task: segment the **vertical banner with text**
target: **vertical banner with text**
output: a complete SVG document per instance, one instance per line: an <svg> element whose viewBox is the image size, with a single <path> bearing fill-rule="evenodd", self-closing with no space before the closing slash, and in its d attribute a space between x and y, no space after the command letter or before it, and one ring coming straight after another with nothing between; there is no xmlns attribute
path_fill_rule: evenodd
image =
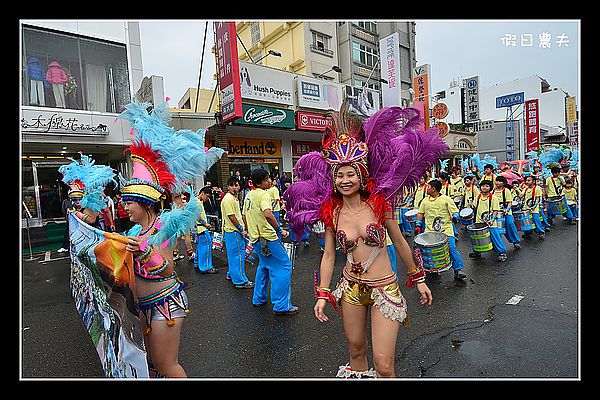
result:
<svg viewBox="0 0 600 400"><path fill-rule="evenodd" d="M539 134L539 103L538 99L533 99L525 102L525 111L526 147L526 152L533 151L538 151L540 143Z"/></svg>
<svg viewBox="0 0 600 400"><path fill-rule="evenodd" d="M428 63L423 65L419 66L414 69L413 84L413 90L415 91L414 100L423 103L423 114L425 126L425 130L429 129L430 125L429 91L430 67Z"/></svg>
<svg viewBox="0 0 600 400"><path fill-rule="evenodd" d="M401 106L401 88L400 65L400 56L399 33L395 32L390 35L380 40L379 44L380 48L381 64L381 77L388 81L381 86L383 102L383 107L392 106Z"/></svg>
<svg viewBox="0 0 600 400"><path fill-rule="evenodd" d="M242 103L240 81L240 76L237 43L237 38L235 22L225 22L219 21L214 23L215 39L217 54L217 71L219 79L221 106L221 110L223 122L227 122L242 116Z"/></svg>

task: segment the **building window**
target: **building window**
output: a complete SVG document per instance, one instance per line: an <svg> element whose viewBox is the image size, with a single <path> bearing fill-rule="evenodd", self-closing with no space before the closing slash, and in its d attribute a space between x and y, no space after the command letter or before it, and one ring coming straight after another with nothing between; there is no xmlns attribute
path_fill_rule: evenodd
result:
<svg viewBox="0 0 600 400"><path fill-rule="evenodd" d="M127 51L125 45L60 33L53 32L31 27L22 27L22 55L23 59L22 78L23 105L27 105L117 113L131 101L131 97L127 59Z"/></svg>
<svg viewBox="0 0 600 400"><path fill-rule="evenodd" d="M471 147L467 141L463 140L459 140L457 143L457 149L468 150L472 149L471 148Z"/></svg>
<svg viewBox="0 0 600 400"><path fill-rule="evenodd" d="M314 50L329 55L333 55L334 51L330 49L330 37L318 32L312 31L312 42L310 46L311 50Z"/></svg>
<svg viewBox="0 0 600 400"><path fill-rule="evenodd" d="M258 22L255 22L251 23L251 39L252 45L254 45L260 41L260 26Z"/></svg>
<svg viewBox="0 0 600 400"><path fill-rule="evenodd" d="M354 21L353 23L357 26L365 30L374 34L377 34L377 24L376 22L362 21Z"/></svg>
<svg viewBox="0 0 600 400"><path fill-rule="evenodd" d="M378 59L377 50L373 48L366 46L356 42L352 43L353 52L352 50L353 58L354 62L357 62L365 65L369 67L374 67Z"/></svg>

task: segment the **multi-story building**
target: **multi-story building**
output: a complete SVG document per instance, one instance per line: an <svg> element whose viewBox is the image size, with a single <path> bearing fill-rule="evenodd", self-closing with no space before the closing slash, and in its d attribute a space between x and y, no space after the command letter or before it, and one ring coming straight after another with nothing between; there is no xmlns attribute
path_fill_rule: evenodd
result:
<svg viewBox="0 0 600 400"><path fill-rule="evenodd" d="M22 199L32 217L26 221L32 227L41 227L50 222L64 222L64 216L61 211L61 201L65 196L66 187L62 182L58 167L70 162L69 157L77 158L80 151L93 157L98 164L109 164L126 175L128 163L123 153L124 148L129 142L131 128L127 122L115 118L126 104L130 102L143 77L139 23L120 20L94 21L52 20L21 20L21 92L20 123ZM28 215L23 206L23 218Z"/></svg>

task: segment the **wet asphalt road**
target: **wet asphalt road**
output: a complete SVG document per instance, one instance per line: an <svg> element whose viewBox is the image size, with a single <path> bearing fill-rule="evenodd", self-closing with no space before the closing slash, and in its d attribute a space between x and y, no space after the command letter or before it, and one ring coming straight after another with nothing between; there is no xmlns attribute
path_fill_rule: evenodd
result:
<svg viewBox="0 0 600 400"><path fill-rule="evenodd" d="M403 287L402 291L408 303L410 326L400 330L397 346L396 372L399 379L543 379L576 380L580 378L579 317L578 247L579 243L578 225L570 226L557 218L551 231L542 242L535 236L522 242L522 250L516 250L508 243L508 261L499 263L493 250L477 260L469 259L470 244L466 232L460 231L458 247L465 263L466 284L456 285L451 272L443 273L440 282L428 281L435 302L429 307L419 305L416 290ZM191 311L183 327L180 352L180 362L190 378L215 379L334 379L338 367L349 361L340 317L329 306L325 311L331 319L326 324L317 321L313 313L313 271L319 267L320 255L318 243L313 236L309 247L299 246L292 279L292 302L301 309L295 316L274 316L270 302L262 307L251 306L252 289L236 289L225 279L227 266L223 253L214 251L214 264L221 272L210 275L195 273L187 260L178 261L175 268L186 285ZM65 253L36 254L33 262L24 257L21 266L21 360L20 377L25 380L47 378L103 379L103 373L94 348L75 309L69 288L70 262ZM338 253L335 276L340 276L344 254ZM252 281L256 268L247 264L247 274Z"/></svg>

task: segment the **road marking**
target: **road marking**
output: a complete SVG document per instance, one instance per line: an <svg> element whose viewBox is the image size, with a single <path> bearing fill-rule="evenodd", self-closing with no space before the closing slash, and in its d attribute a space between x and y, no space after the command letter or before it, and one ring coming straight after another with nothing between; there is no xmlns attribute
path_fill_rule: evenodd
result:
<svg viewBox="0 0 600 400"><path fill-rule="evenodd" d="M524 296L519 295L515 295L505 303L506 304L515 305L519 303L524 297Z"/></svg>

